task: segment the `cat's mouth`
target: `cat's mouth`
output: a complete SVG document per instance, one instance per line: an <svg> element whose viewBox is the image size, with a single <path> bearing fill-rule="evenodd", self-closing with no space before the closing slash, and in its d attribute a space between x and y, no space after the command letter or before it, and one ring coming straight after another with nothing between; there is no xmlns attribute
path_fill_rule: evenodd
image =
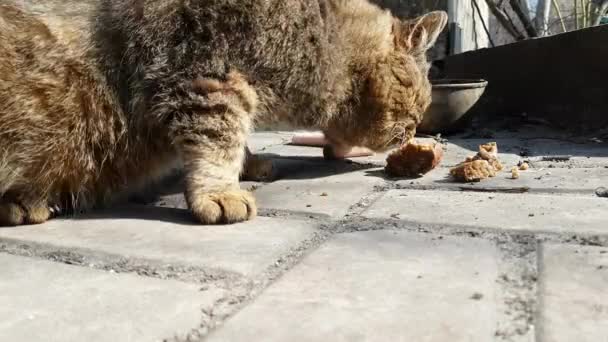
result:
<svg viewBox="0 0 608 342"><path fill-rule="evenodd" d="M383 139L377 139L367 146L366 147L375 152L381 153L389 150L397 146L404 145L407 141L409 136L406 129L400 128L393 128L385 132Z"/></svg>

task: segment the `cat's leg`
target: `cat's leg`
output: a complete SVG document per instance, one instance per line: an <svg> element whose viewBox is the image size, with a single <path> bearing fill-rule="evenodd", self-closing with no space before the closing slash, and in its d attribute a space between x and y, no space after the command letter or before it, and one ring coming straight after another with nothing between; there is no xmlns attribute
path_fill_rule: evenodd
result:
<svg viewBox="0 0 608 342"><path fill-rule="evenodd" d="M190 209L196 218L204 224L223 224L240 222L253 218L256 214L255 200L251 193L240 189L239 178L245 159L246 140L252 125L257 99L254 89L238 73L232 73L224 80L198 78L192 82L192 91L196 94L197 104L193 113L177 121L174 125L174 134L184 162L186 186L185 196Z"/></svg>
<svg viewBox="0 0 608 342"><path fill-rule="evenodd" d="M254 154L246 146L245 151L246 155L245 162L241 176L241 179L246 181L267 182L276 179L275 170L271 159L262 158Z"/></svg>

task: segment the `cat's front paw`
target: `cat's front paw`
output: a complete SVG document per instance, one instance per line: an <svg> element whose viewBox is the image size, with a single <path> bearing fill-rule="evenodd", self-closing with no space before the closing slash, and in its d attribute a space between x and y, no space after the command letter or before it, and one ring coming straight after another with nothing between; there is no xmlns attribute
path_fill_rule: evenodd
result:
<svg viewBox="0 0 608 342"><path fill-rule="evenodd" d="M44 205L39 205L25 206L15 203L0 203L0 226L16 226L28 224L40 224L45 222L51 218L52 214L48 206Z"/></svg>
<svg viewBox="0 0 608 342"><path fill-rule="evenodd" d="M222 192L204 193L196 195L190 194L186 194L190 210L199 221L204 224L229 224L241 222L249 220L255 217L257 213L257 209L254 197L250 192L241 190L233 190Z"/></svg>

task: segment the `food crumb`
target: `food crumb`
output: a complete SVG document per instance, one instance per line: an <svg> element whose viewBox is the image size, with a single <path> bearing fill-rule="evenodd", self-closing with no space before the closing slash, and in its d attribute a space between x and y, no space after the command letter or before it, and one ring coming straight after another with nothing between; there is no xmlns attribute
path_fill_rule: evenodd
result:
<svg viewBox="0 0 608 342"><path fill-rule="evenodd" d="M474 293L470 298L474 300L481 300L483 298L483 294L479 293Z"/></svg>
<svg viewBox="0 0 608 342"><path fill-rule="evenodd" d="M529 164L526 162L520 162L519 166L519 170L525 171L529 169Z"/></svg>
<svg viewBox="0 0 608 342"><path fill-rule="evenodd" d="M442 145L438 143L430 144L419 144L414 141L410 141L391 153L387 158L387 164L385 168L386 173L393 177L408 177L412 178L419 177L429 172L438 166L443 157L443 150Z"/></svg>
<svg viewBox="0 0 608 342"><path fill-rule="evenodd" d="M464 162L455 167L450 170L450 174L456 181L463 182L478 182L484 179L496 176L496 173L503 170L503 166L498 159L498 148L496 142L491 142L479 146L479 152L474 156L467 157Z"/></svg>
<svg viewBox="0 0 608 342"><path fill-rule="evenodd" d="M519 168L515 167L514 166L511 170L511 175L512 179L518 179L519 177Z"/></svg>
<svg viewBox="0 0 608 342"><path fill-rule="evenodd" d="M599 197L608 198L608 188L602 187L595 189L596 196L597 195Z"/></svg>
<svg viewBox="0 0 608 342"><path fill-rule="evenodd" d="M496 175L495 169L485 160L474 160L476 161L467 162L460 165L450 170L450 175L456 179L460 181L469 182L477 182L481 180L486 178L493 177Z"/></svg>

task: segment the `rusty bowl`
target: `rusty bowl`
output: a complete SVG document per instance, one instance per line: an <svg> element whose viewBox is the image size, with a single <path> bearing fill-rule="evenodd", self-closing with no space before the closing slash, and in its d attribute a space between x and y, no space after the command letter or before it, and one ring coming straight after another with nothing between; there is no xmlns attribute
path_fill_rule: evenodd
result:
<svg viewBox="0 0 608 342"><path fill-rule="evenodd" d="M432 102L428 110L424 114L422 122L418 127L417 131L424 134L435 134L440 133L448 129L468 113L470 109L474 106L483 94L488 83L487 81L479 79L441 79L437 80L431 80L432 88Z"/></svg>

